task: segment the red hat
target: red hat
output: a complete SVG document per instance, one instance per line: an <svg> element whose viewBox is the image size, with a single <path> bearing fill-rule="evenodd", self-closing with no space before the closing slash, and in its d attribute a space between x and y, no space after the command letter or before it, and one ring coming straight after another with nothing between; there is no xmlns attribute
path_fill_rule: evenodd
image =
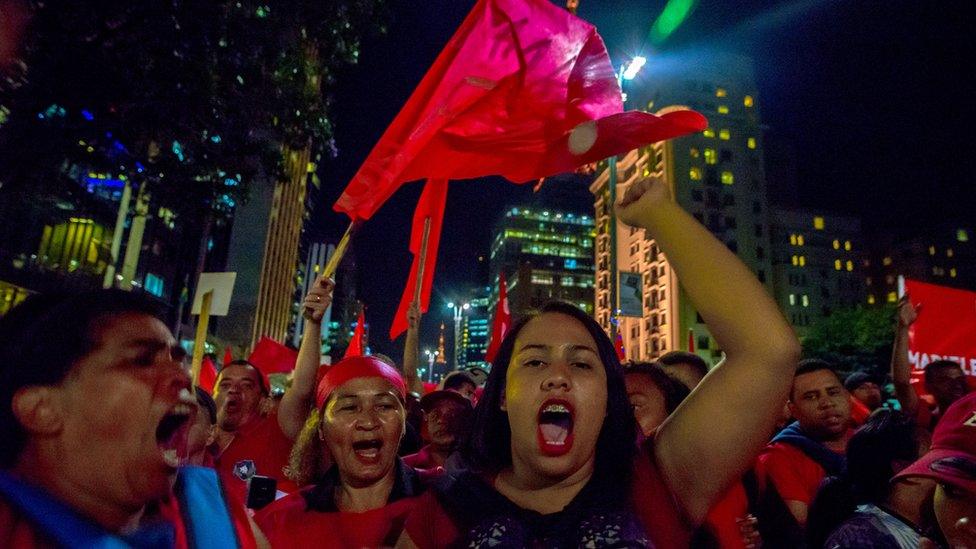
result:
<svg viewBox="0 0 976 549"><path fill-rule="evenodd" d="M914 476L931 478L943 483L951 484L972 492L976 492L976 393L972 393L957 401L948 408L935 429L930 450L914 463L897 474L895 478Z"/></svg>
<svg viewBox="0 0 976 549"><path fill-rule="evenodd" d="M329 368L319 383L316 392L316 408L321 408L335 389L353 379L367 377L378 377L386 380L396 389L401 400L405 400L406 386L402 376L396 369L385 362L374 356L356 356L345 358Z"/></svg>

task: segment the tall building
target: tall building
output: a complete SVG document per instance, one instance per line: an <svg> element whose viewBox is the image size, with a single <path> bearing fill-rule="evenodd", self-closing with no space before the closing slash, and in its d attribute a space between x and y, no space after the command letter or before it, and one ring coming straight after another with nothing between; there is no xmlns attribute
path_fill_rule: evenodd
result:
<svg viewBox="0 0 976 549"><path fill-rule="evenodd" d="M596 257L597 272L595 317L608 333L619 329L628 358L639 360L653 359L670 350L687 349L688 336L694 337L696 353L713 362L722 355L704 322L684 292L668 261L644 231L621 225L612 214L611 179L615 179L615 196L621 196L630 184L643 177L660 177L669 185L674 199L742 259L772 293L769 220L762 142L762 129L752 65L750 59L732 54L716 53L686 62L679 69L673 65L657 67L652 59L644 70L649 83L636 80L627 87L628 106L660 114L679 108L692 108L709 118L709 127L701 133L647 146L617 158L616 164L602 163L590 189L595 198L597 236ZM620 294L624 294L627 307L621 307Z"/></svg>
<svg viewBox="0 0 976 549"><path fill-rule="evenodd" d="M534 207L512 207L506 211L494 226L489 264L492 293L489 309L497 302L499 273L505 272L510 310L514 319L552 299L561 299L574 303L589 313L593 312L594 259L593 250L595 235L594 221L591 215Z"/></svg>
<svg viewBox="0 0 976 549"><path fill-rule="evenodd" d="M972 226L949 223L920 228L918 236L881 247L865 261L867 274L867 303L878 305L897 302L898 297L897 277L901 276L929 283L972 290L976 290L976 234Z"/></svg>
<svg viewBox="0 0 976 549"><path fill-rule="evenodd" d="M772 267L775 296L780 308L799 336L805 335L809 327L839 308L850 308L866 303L864 263L866 252L860 219L854 217L773 207L771 228L773 263Z"/></svg>
<svg viewBox="0 0 976 549"><path fill-rule="evenodd" d="M465 369L475 367L485 367L485 358L490 330L489 287L476 288L468 303L469 307L462 316L459 361L459 369Z"/></svg>

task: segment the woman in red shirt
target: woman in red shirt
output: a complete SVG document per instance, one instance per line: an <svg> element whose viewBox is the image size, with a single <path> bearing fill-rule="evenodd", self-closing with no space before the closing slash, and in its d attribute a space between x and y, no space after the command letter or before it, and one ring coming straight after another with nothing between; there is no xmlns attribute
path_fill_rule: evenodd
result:
<svg viewBox="0 0 976 549"><path fill-rule="evenodd" d="M302 490L277 501L262 510L255 518L273 547L374 547L391 545L397 540L407 515L424 489L425 483L416 470L405 465L396 454L405 426L405 385L401 376L393 367L374 357L359 356L342 360L327 371L317 389L316 408L310 415L293 451L293 478L300 485L313 483Z"/></svg>
<svg viewBox="0 0 976 549"><path fill-rule="evenodd" d="M799 350L796 338L762 285L727 247L674 203L664 182L641 178L630 185L616 209L618 220L648 231L679 275L683 287L727 356L639 450L634 448L635 424L628 403L621 366L609 337L588 314L569 304L553 303L513 326L502 343L477 409L472 438L466 446L466 468L451 469L410 517L399 546L439 547L452 546L633 546L686 547L690 530L701 524L709 508L748 467L768 439L790 385Z"/></svg>

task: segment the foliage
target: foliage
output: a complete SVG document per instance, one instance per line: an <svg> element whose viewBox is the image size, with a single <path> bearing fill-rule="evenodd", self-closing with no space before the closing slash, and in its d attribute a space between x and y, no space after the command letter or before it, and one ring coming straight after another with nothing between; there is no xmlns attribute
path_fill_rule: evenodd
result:
<svg viewBox="0 0 976 549"><path fill-rule="evenodd" d="M893 319L895 311L893 305L880 308L859 307L839 309L813 326L803 340L804 356L821 358L837 365L838 369L846 372L864 370L874 373L883 373L888 370L894 331Z"/></svg>

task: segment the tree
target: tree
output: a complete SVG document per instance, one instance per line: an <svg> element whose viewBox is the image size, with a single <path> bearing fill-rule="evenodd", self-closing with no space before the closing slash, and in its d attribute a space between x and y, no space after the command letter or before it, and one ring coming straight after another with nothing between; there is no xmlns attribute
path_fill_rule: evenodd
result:
<svg viewBox="0 0 976 549"><path fill-rule="evenodd" d="M889 367L891 349L893 342L893 327L894 308L889 306L881 308L867 308L859 306L855 308L839 309L812 326L808 334L803 340L804 356L824 359L836 365L841 371L866 371L876 374L886 373Z"/></svg>

